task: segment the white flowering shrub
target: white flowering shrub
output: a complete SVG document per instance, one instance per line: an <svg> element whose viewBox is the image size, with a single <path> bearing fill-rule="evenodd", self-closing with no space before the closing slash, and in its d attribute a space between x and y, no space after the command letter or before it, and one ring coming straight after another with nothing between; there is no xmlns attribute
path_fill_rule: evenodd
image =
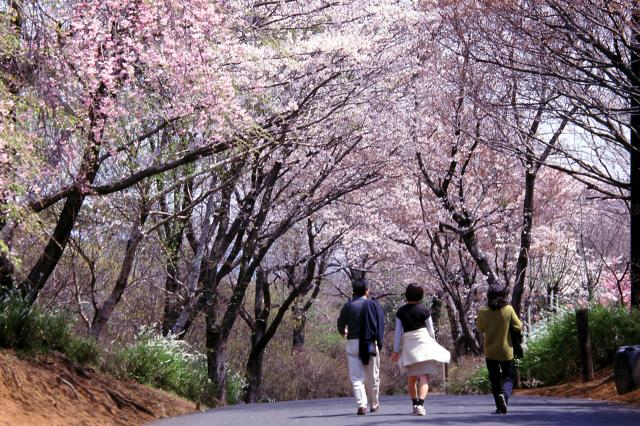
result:
<svg viewBox="0 0 640 426"><path fill-rule="evenodd" d="M206 356L193 348L188 343L171 336L165 337L157 333L151 328L143 328L137 336L134 344L120 351L116 358L115 369L121 377L132 379L149 385L173 392L188 399L208 405L212 404L213 385L208 378ZM227 381L227 402L231 404L237 403L241 399L246 383L244 376L237 372L230 370Z"/></svg>
<svg viewBox="0 0 640 426"><path fill-rule="evenodd" d="M120 376L173 392L181 396L197 401L201 401L207 393L208 383L206 372L206 361L203 356L192 349L186 342L179 340L172 336L166 337L157 334L150 328L143 328L137 336L134 344L121 350L116 357L115 367Z"/></svg>

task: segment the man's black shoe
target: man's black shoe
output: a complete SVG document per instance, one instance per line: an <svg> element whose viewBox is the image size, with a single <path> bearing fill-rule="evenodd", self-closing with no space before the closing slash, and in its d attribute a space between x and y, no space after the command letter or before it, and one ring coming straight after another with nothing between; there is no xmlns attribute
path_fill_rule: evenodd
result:
<svg viewBox="0 0 640 426"><path fill-rule="evenodd" d="M507 412L507 406L505 398L503 394L500 394L497 399L497 407L498 411L502 414L506 414Z"/></svg>

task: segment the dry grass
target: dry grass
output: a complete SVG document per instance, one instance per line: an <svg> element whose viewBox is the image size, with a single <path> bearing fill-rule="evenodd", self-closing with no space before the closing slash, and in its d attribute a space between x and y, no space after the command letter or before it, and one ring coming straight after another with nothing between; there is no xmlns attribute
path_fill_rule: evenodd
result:
<svg viewBox="0 0 640 426"><path fill-rule="evenodd" d="M572 377L568 382L553 386L528 389L518 389L515 394L522 395L532 395L556 397L578 398L608 401L632 405L640 407L640 388L634 391L623 395L618 395L615 386L612 367L609 367L596 372L594 381L583 383L580 376Z"/></svg>
<svg viewBox="0 0 640 426"><path fill-rule="evenodd" d="M197 410L195 404L161 390L150 388L136 383L119 381L110 376L96 372L91 369L77 367L58 356L42 357L37 361L22 360L10 351L0 351L0 425L139 425L159 418L183 414Z"/></svg>
<svg viewBox="0 0 640 426"><path fill-rule="evenodd" d="M277 401L352 396L352 391L349 379L345 346L346 341L335 334L331 337L314 330L316 334L310 336L312 341L308 343L304 350L292 354L289 339L274 339L266 352L263 378L261 390L261 399L265 401ZM401 373L397 363L390 361L392 334L387 332L388 338L381 354L380 376L381 384L380 393L384 395L406 394L406 377ZM432 378L431 391L440 392L444 390L442 378ZM324 342L313 341L324 335Z"/></svg>

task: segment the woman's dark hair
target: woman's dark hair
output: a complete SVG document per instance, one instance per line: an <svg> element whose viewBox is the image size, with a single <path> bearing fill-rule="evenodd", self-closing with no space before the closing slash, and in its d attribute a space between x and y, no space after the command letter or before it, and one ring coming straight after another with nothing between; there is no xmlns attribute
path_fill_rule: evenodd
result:
<svg viewBox="0 0 640 426"><path fill-rule="evenodd" d="M488 290L487 296L489 309L496 310L500 309L508 304L508 299L507 301L508 293L508 288L504 286L500 285L491 285Z"/></svg>
<svg viewBox="0 0 640 426"><path fill-rule="evenodd" d="M409 302L420 302L424 296L424 291L422 287L416 284L412 283L407 286L405 293L406 300Z"/></svg>

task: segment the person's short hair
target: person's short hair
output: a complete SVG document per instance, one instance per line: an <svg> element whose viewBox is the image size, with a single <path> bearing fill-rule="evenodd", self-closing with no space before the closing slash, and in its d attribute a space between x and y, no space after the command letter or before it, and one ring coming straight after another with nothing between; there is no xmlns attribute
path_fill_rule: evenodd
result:
<svg viewBox="0 0 640 426"><path fill-rule="evenodd" d="M364 278L359 278L352 281L352 288L354 296L363 296L367 293L366 292L369 287L368 282L369 281Z"/></svg>
<svg viewBox="0 0 640 426"><path fill-rule="evenodd" d="M508 304L508 299L507 301L509 291L507 287L501 284L494 284L489 287L487 294L488 305L490 309L495 310L500 309Z"/></svg>
<svg viewBox="0 0 640 426"><path fill-rule="evenodd" d="M405 293L406 300L409 302L419 302L423 299L424 295L424 289L416 283L412 283L407 286Z"/></svg>

